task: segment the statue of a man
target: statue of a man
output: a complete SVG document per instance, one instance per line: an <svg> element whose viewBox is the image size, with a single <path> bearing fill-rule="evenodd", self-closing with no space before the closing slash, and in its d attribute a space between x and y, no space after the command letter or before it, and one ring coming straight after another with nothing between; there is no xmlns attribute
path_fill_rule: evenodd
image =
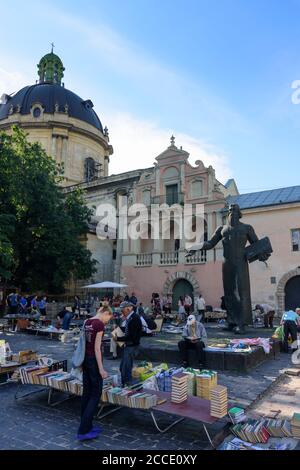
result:
<svg viewBox="0 0 300 470"><path fill-rule="evenodd" d="M234 330L237 334L245 332L245 326L253 323L250 288L249 269L248 262L245 255L245 248L248 241L251 245L259 240L252 226L240 222L242 215L240 208L237 204L232 204L229 208L228 221L227 225L218 227L210 240L206 242L192 246L188 251L187 256L191 256L195 251L202 250L209 250L215 247L218 242L222 240L224 261L223 262L223 283L228 326L226 328L229 332ZM266 261L270 255L262 254L259 258L260 261Z"/></svg>

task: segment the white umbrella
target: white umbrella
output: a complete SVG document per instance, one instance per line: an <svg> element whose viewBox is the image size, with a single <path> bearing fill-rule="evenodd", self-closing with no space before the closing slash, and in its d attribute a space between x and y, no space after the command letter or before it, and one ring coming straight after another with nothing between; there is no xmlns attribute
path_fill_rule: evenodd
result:
<svg viewBox="0 0 300 470"><path fill-rule="evenodd" d="M85 288L94 289L92 288L98 289L105 288L103 289L116 288L123 288L128 286L126 285L108 281L104 281L104 282L97 283L85 286L82 287Z"/></svg>

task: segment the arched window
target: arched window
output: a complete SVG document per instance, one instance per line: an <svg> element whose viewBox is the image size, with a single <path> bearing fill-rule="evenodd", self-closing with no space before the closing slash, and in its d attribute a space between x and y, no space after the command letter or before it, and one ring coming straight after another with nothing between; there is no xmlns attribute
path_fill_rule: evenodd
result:
<svg viewBox="0 0 300 470"><path fill-rule="evenodd" d="M175 179L179 177L179 173L177 168L172 166L173 167L168 167L164 172L163 174L163 178L164 180L169 179Z"/></svg>
<svg viewBox="0 0 300 470"><path fill-rule="evenodd" d="M85 161L85 173L84 178L85 176L85 181L88 182L94 180L96 176L96 168L94 159L90 157L87 157Z"/></svg>

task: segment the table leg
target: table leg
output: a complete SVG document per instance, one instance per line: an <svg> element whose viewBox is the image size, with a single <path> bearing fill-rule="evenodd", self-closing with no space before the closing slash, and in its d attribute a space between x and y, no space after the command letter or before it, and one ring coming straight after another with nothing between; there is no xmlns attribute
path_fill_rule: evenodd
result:
<svg viewBox="0 0 300 470"><path fill-rule="evenodd" d="M53 403L51 403L51 399L54 391L55 390L51 388L49 389L48 398L48 405L53 406L55 406L64 402L68 400L77 396L78 395L69 395L66 397ZM58 391L60 391L59 389Z"/></svg>
<svg viewBox="0 0 300 470"><path fill-rule="evenodd" d="M37 393L47 390L49 390L45 388L37 390L32 391L24 394L20 396L18 396L18 392L22 385L19 385L19 386L15 394L15 399L17 400L23 398L24 398L33 394Z"/></svg>
<svg viewBox="0 0 300 470"><path fill-rule="evenodd" d="M202 423L203 425L204 430L210 443L213 448L214 448L214 446L209 433L204 423Z"/></svg>
<svg viewBox="0 0 300 470"><path fill-rule="evenodd" d="M121 406L119 406L115 407L111 410L101 415L102 412L105 407L105 406L109 406L107 405L101 405L100 409L97 414L97 418L100 419L109 415L117 411L123 407Z"/></svg>
<svg viewBox="0 0 300 470"><path fill-rule="evenodd" d="M10 376L8 371L6 374L7 378L6 381L0 383L0 386L6 385L7 384L11 382L9 382Z"/></svg>
<svg viewBox="0 0 300 470"><path fill-rule="evenodd" d="M154 424L156 428L160 433L164 433L166 432L177 424L183 421L186 418L181 418L175 421L168 426L166 428L162 429L159 427L153 412L152 410L151 413L150 412Z"/></svg>

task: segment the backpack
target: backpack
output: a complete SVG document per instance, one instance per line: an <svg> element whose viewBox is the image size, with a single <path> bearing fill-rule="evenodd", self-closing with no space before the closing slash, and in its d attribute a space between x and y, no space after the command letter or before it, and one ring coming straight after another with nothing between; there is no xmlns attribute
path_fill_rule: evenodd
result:
<svg viewBox="0 0 300 470"><path fill-rule="evenodd" d="M78 368L82 366L85 358L86 345L85 328L85 322L84 322L82 331L81 332L75 351L72 358L72 367L74 368Z"/></svg>

